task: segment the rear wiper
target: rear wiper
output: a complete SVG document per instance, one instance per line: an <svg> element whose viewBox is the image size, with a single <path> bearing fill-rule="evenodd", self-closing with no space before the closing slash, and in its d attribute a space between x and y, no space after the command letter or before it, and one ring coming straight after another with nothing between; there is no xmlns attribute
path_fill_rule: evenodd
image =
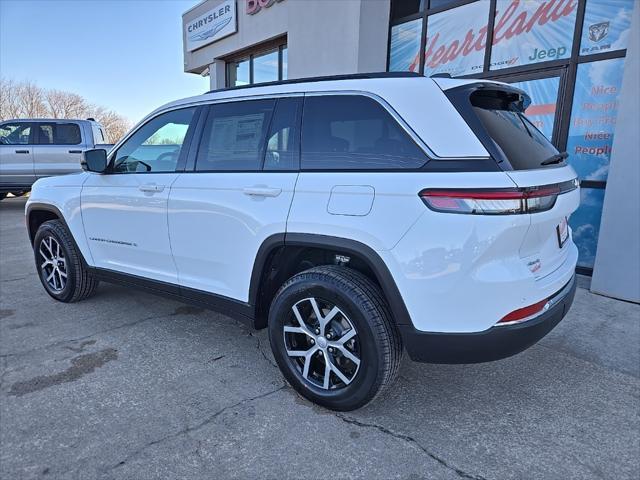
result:
<svg viewBox="0 0 640 480"><path fill-rule="evenodd" d="M541 166L544 166L559 163L566 159L568 157L568 153L566 152L560 152L562 153L555 154L550 157L542 162L541 161Z"/></svg>

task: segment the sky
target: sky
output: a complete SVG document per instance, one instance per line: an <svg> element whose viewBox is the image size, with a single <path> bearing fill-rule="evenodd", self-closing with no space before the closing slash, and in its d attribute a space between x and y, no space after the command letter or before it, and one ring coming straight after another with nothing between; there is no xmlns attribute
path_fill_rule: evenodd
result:
<svg viewBox="0 0 640 480"><path fill-rule="evenodd" d="M8 79L33 81L41 87L58 89L80 94L89 102L109 108L135 122L159 106L169 101L202 93L209 88L209 79L183 72L181 14L199 2L192 0L0 0L0 76Z"/></svg>

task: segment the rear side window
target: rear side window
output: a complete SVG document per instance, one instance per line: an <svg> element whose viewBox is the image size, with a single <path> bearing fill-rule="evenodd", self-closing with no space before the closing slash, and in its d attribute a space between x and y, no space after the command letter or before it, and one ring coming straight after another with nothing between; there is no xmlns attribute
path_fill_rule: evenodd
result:
<svg viewBox="0 0 640 480"><path fill-rule="evenodd" d="M29 144L32 124L19 122L21 123L8 123L0 126L0 145L24 145Z"/></svg>
<svg viewBox="0 0 640 480"><path fill-rule="evenodd" d="M267 100L243 101L214 104L210 108L203 132L196 164L196 171L257 171L261 169L265 151L265 139L275 104L275 100Z"/></svg>
<svg viewBox="0 0 640 480"><path fill-rule="evenodd" d="M306 97L304 105L302 137L302 168L309 170L366 170L411 169L419 168L429 161L427 157L395 120L379 103L369 97L354 95L323 95Z"/></svg>
<svg viewBox="0 0 640 480"><path fill-rule="evenodd" d="M79 125L72 123L37 123L38 137L38 144L57 145L77 145L81 143L81 135Z"/></svg>

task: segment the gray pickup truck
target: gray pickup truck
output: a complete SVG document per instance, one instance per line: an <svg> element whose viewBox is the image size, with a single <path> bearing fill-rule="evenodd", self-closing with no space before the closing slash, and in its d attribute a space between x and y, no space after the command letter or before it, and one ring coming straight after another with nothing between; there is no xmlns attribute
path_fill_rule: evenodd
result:
<svg viewBox="0 0 640 480"><path fill-rule="evenodd" d="M113 146L105 143L105 133L102 125L92 119L83 120L61 119L19 119L0 122L0 200L4 199L9 192L18 197L28 192L35 181L40 178L82 171L80 164L84 150L98 148L109 149Z"/></svg>

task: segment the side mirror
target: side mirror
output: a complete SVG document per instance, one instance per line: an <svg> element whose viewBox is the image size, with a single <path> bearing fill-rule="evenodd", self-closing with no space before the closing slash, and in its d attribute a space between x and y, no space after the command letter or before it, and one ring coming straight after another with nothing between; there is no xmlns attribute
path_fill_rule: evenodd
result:
<svg viewBox="0 0 640 480"><path fill-rule="evenodd" d="M92 149L84 152L83 157L81 164L83 170L98 173L103 173L106 171L108 162L107 157L107 151L104 149Z"/></svg>

